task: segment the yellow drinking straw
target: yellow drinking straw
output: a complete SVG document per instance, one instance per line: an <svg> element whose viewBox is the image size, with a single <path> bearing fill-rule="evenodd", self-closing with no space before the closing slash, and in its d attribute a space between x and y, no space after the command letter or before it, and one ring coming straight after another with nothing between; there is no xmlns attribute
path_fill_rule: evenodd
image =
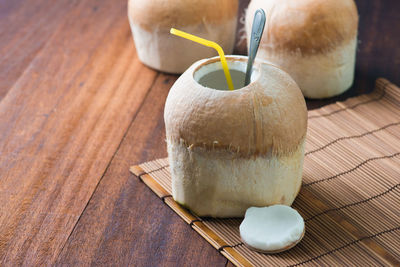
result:
<svg viewBox="0 0 400 267"><path fill-rule="evenodd" d="M220 57L221 62L226 79L228 86L230 90L234 90L234 88L232 80L227 63L222 47L216 43L196 36L173 28L170 28L170 33L190 40L215 49L218 53Z"/></svg>

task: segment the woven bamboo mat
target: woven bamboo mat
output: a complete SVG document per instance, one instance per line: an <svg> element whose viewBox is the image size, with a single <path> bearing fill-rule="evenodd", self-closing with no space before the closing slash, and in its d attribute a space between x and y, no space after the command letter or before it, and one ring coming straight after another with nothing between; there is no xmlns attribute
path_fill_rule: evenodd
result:
<svg viewBox="0 0 400 267"><path fill-rule="evenodd" d="M302 189L293 206L302 215L306 222L306 234L301 243L289 251L273 255L266 255L251 251L241 242L239 232L240 219L221 219L199 218L177 204L171 196L171 179L167 159L160 159L131 167L131 171L152 189L155 193L196 231L234 264L240 266L257 266L336 265L357 266L400 265L400 89L384 79L378 79L373 93L356 97L309 112L309 123L305 157Z"/></svg>

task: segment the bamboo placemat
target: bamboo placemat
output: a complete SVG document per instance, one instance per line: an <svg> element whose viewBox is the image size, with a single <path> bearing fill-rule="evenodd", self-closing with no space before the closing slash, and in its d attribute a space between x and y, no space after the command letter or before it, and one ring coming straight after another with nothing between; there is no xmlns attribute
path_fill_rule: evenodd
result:
<svg viewBox="0 0 400 267"><path fill-rule="evenodd" d="M289 251L273 255L266 255L251 251L241 242L239 232L240 219L221 219L199 218L177 204L171 196L171 178L167 158L160 159L131 167L131 171L152 189L155 193L196 231L235 265L242 266L259 266L336 265L357 266L400 265L400 89L383 78L377 80L375 89L373 93L356 97L309 112L309 123L305 157L302 189L293 206L302 215L306 222L306 234L301 243Z"/></svg>

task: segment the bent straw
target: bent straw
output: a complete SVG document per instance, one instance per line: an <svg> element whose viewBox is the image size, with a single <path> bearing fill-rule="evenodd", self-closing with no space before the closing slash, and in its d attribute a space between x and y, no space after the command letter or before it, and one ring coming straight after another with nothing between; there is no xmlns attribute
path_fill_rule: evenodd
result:
<svg viewBox="0 0 400 267"><path fill-rule="evenodd" d="M216 43L196 36L173 28L170 28L170 33L189 40L202 44L202 45L214 48L218 53L220 57L221 62L226 79L228 86L229 90L234 90L234 88L231 76L229 70L227 62L222 47Z"/></svg>

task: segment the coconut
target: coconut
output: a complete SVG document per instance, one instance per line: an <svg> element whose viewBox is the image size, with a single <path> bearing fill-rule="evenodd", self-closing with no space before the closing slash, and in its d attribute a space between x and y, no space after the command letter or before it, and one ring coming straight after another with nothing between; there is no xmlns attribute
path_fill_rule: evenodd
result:
<svg viewBox="0 0 400 267"><path fill-rule="evenodd" d="M275 205L273 206L260 208L254 207L249 208L246 212L245 217L240 226L240 235L242 240L247 246L253 250L264 253L278 253L290 249L300 242L304 235L305 231L305 227L304 220L298 212L292 208L284 205Z"/></svg>
<svg viewBox="0 0 400 267"><path fill-rule="evenodd" d="M169 160L172 178L172 193L175 201L187 207L200 216L225 217L242 217L247 209L252 206L267 206L275 204L291 205L299 191L301 185L305 138L307 125L307 112L305 102L300 90L292 78L279 68L265 61L256 59L251 77L251 83L243 88L247 57L237 56L226 56L236 90L228 91L226 82L218 57L201 60L192 65L172 86L166 101L164 115Z"/></svg>
<svg viewBox="0 0 400 267"><path fill-rule="evenodd" d="M248 8L246 18L246 29L248 40L251 33L251 24L253 20L255 10L262 7L268 16L257 57L271 61L289 73L299 86L306 98L325 98L334 96L342 93L351 87L354 77L355 60L357 40L358 17L356 5L353 0L252 0Z"/></svg>
<svg viewBox="0 0 400 267"><path fill-rule="evenodd" d="M237 22L238 0L221 0L217 1L197 0L129 0L128 5L128 16L137 52L140 60L145 64L155 69L170 73L182 73L192 64L198 60L217 55L213 49L170 35L169 31L172 27L218 43L224 49L225 53L232 53L234 46L235 35Z"/></svg>

